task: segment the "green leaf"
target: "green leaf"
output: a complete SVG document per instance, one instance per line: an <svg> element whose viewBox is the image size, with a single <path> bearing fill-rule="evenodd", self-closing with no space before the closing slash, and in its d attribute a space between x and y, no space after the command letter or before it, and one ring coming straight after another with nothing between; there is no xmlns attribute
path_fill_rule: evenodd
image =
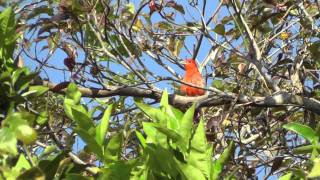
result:
<svg viewBox="0 0 320 180"><path fill-rule="evenodd" d="M180 126L179 120L176 116L176 110L173 108L175 107L170 106L169 103L168 99L169 99L167 90L166 89L163 93L160 103L160 105L162 113L164 119L167 119L164 121L163 119L163 124L161 123L162 126L166 125L164 124L165 122L167 123L167 127L174 130L178 130ZM175 113L174 112L175 110Z"/></svg>
<svg viewBox="0 0 320 180"><path fill-rule="evenodd" d="M4 71L6 72L2 72L0 75L0 82L11 82L11 77L12 79L11 74L9 71Z"/></svg>
<svg viewBox="0 0 320 180"><path fill-rule="evenodd" d="M153 126L160 132L164 134L170 139L174 142L180 141L184 139L176 132L170 129L166 128L156 125Z"/></svg>
<svg viewBox="0 0 320 180"><path fill-rule="evenodd" d="M7 35L6 34L8 30L9 29L13 27L14 27L14 21L15 23L14 17L14 13L12 7L8 7L10 8L6 8L0 15L0 29L2 30L3 34L3 35Z"/></svg>
<svg viewBox="0 0 320 180"><path fill-rule="evenodd" d="M39 112L41 113L37 116L36 121L38 124L42 125L47 122L48 118L48 115L46 111L42 111L44 112Z"/></svg>
<svg viewBox="0 0 320 180"><path fill-rule="evenodd" d="M77 126L78 124L80 128L89 131L87 130L92 129L94 128L94 124L92 119L88 116L88 113L84 113L75 108L71 108L72 112L72 116L73 120L77 123Z"/></svg>
<svg viewBox="0 0 320 180"><path fill-rule="evenodd" d="M134 14L135 8L134 4L133 3L129 3L125 5L125 8L129 13Z"/></svg>
<svg viewBox="0 0 320 180"><path fill-rule="evenodd" d="M40 159L43 157L47 156L56 151L57 151L57 147L54 145L50 145L49 147L48 145L40 155L40 157L39 155Z"/></svg>
<svg viewBox="0 0 320 180"><path fill-rule="evenodd" d="M193 127L193 123L195 108L195 104L193 104L186 112L183 116L181 120L180 127L179 131L178 131L180 135L186 139L188 142L190 138L191 139L191 132Z"/></svg>
<svg viewBox="0 0 320 180"><path fill-rule="evenodd" d="M50 161L42 161L46 163L42 163L40 162L39 166L45 174L46 180L49 180L54 179L55 175L56 174L59 167L61 161L65 158L66 154L66 152L63 152L59 154L52 160Z"/></svg>
<svg viewBox="0 0 320 180"><path fill-rule="evenodd" d="M11 114L3 121L3 125L10 126L11 129L15 130L18 126L22 125L26 125L33 124L34 120L36 119L34 115L28 112L16 112Z"/></svg>
<svg viewBox="0 0 320 180"><path fill-rule="evenodd" d="M187 152L188 142L188 140L187 140L181 136L180 135L180 134L173 130L163 127L156 125L153 126L157 129L157 131L165 135L167 137L162 139L164 140L166 139L170 139L173 144L173 145L177 145L181 151L186 152ZM168 143L158 143L162 145L166 144ZM163 147L165 147L164 145ZM159 139L158 140L159 142Z"/></svg>
<svg viewBox="0 0 320 180"><path fill-rule="evenodd" d="M313 42L308 48L308 49L311 53L312 57L317 61L319 61L320 57L320 53L319 55L320 49L320 41L315 41L317 42Z"/></svg>
<svg viewBox="0 0 320 180"><path fill-rule="evenodd" d="M168 99L169 99L167 90L165 89L163 92L160 103L160 106L166 107L169 106L169 102Z"/></svg>
<svg viewBox="0 0 320 180"><path fill-rule="evenodd" d="M216 26L213 31L220 35L225 35L225 28L223 24L220 24L216 25Z"/></svg>
<svg viewBox="0 0 320 180"><path fill-rule="evenodd" d="M16 24L15 15L12 7L9 7L2 11L2 12L0 15L0 38L0 47L3 47L1 48L0 49L0 58L3 57L5 58L8 63L9 61L9 59L13 57L13 53L16 40L18 36L16 33Z"/></svg>
<svg viewBox="0 0 320 180"><path fill-rule="evenodd" d="M0 129L0 152L1 152L13 155L17 155L17 150L16 143L17 145L17 140L14 133L9 128L5 127L4 127Z"/></svg>
<svg viewBox="0 0 320 180"><path fill-rule="evenodd" d="M109 105L107 109L105 111L100 123L96 128L96 141L101 145L103 145L105 139L109 124L109 121L113 107L113 105Z"/></svg>
<svg viewBox="0 0 320 180"><path fill-rule="evenodd" d="M24 172L19 176L18 175L17 180L30 180L32 179L37 180L41 180L45 179L45 175L42 170L38 167L34 167ZM47 177L46 179L48 179Z"/></svg>
<svg viewBox="0 0 320 180"><path fill-rule="evenodd" d="M222 80L216 79L212 82L213 87L214 87L220 90L224 90L224 85Z"/></svg>
<svg viewBox="0 0 320 180"><path fill-rule="evenodd" d="M93 177L83 176L79 174L72 173L68 173L64 179L65 180L93 180L94 178Z"/></svg>
<svg viewBox="0 0 320 180"><path fill-rule="evenodd" d="M105 163L109 163L114 162L119 160L119 157L121 153L121 149L123 137L123 135L122 133L118 133L114 135L113 135L109 141L105 149L104 158Z"/></svg>
<svg viewBox="0 0 320 180"><path fill-rule="evenodd" d="M85 109L83 105L80 104L75 102L75 101L71 99L65 98L64 101L64 109L67 116L69 118L73 120L76 119L73 116L73 110L71 109L76 109L76 110L81 112L85 114L87 114L88 113L86 109Z"/></svg>
<svg viewBox="0 0 320 180"><path fill-rule="evenodd" d="M308 173L307 178L313 178L320 177L320 158L315 158L317 159L314 159L313 163L314 163L313 167L309 174Z"/></svg>
<svg viewBox="0 0 320 180"><path fill-rule="evenodd" d="M184 115L183 112L178 109L171 106L171 109L173 113L177 120L178 118L178 120L182 119L183 115Z"/></svg>
<svg viewBox="0 0 320 180"><path fill-rule="evenodd" d="M181 49L184 47L184 39L182 40L180 39L179 38L175 44L175 46L173 54L177 57L179 57Z"/></svg>
<svg viewBox="0 0 320 180"><path fill-rule="evenodd" d="M147 135L146 142L147 143L152 143L159 144L165 147L167 147L168 146L167 141L167 136L162 133L161 133L154 127L159 125L155 123L145 122L143 122L143 129L146 135Z"/></svg>
<svg viewBox="0 0 320 180"><path fill-rule="evenodd" d="M122 161L116 161L118 162L108 164L108 166L104 166L107 168L102 169L102 172L99 177L98 180L106 180L104 179L113 180L125 180L129 179L131 180L130 175L132 175L132 169L136 166L137 166L138 161L135 159L130 159L132 160Z"/></svg>
<svg viewBox="0 0 320 180"><path fill-rule="evenodd" d="M31 168L31 165L30 164L23 154L20 154L19 158L14 168L12 169L15 171L20 172L22 169L27 170Z"/></svg>
<svg viewBox="0 0 320 180"><path fill-rule="evenodd" d="M177 162L178 166L181 171L183 176L184 176L184 179L197 180L205 180L207 179L203 173L196 167L193 166L189 164L185 164L180 162Z"/></svg>
<svg viewBox="0 0 320 180"><path fill-rule="evenodd" d="M167 30L171 30L172 28L172 27L168 22L164 21L162 21L155 23L154 26L156 29Z"/></svg>
<svg viewBox="0 0 320 180"><path fill-rule="evenodd" d="M48 87L37 85L39 86L29 86L29 90L28 93L29 93L36 97L40 96L47 92L49 89Z"/></svg>
<svg viewBox="0 0 320 180"><path fill-rule="evenodd" d="M94 153L101 159L103 159L103 152L102 148L97 142L94 137L89 134L86 130L79 128L75 128L74 130L87 145L90 151Z"/></svg>
<svg viewBox="0 0 320 180"><path fill-rule="evenodd" d="M279 180L291 180L292 172L288 173L280 177Z"/></svg>
<svg viewBox="0 0 320 180"><path fill-rule="evenodd" d="M143 111L153 122L158 122L162 124L166 124L166 120L165 116L160 109L156 108L153 107L136 101L135 103L139 109Z"/></svg>
<svg viewBox="0 0 320 180"><path fill-rule="evenodd" d="M27 88L29 85L32 79L34 79L37 74L38 73L31 73L26 75L24 74L19 74L19 76L16 81L15 83L14 81L14 86L15 90L20 91L21 91Z"/></svg>
<svg viewBox="0 0 320 180"><path fill-rule="evenodd" d="M293 122L283 125L283 129L284 128L288 130L290 130L300 135L306 139L311 142L313 142L313 141L317 136L315 131L311 128L305 125Z"/></svg>
<svg viewBox="0 0 320 180"><path fill-rule="evenodd" d="M314 145L304 145L306 146L302 146L295 148L292 150L293 154L302 154L311 153L313 150ZM320 146L318 146L317 149L320 150Z"/></svg>
<svg viewBox="0 0 320 180"><path fill-rule="evenodd" d="M205 131L205 127L203 119L201 119L199 123L195 133L191 141L190 148L190 154L187 158L188 163L195 167L197 167L209 180L211 168L212 148L211 146L209 149L207 142Z"/></svg>
<svg viewBox="0 0 320 180"><path fill-rule="evenodd" d="M67 93L67 98L71 99L76 103L74 104L78 104L80 101L81 97L81 93L78 89L77 85L73 83L70 83L67 88L66 95Z"/></svg>
<svg viewBox="0 0 320 180"><path fill-rule="evenodd" d="M162 174L162 178L163 176L167 177L164 179L169 179L168 176L175 177L178 175L177 163L175 161L172 151L163 147L162 145L158 144L159 145L152 144L148 144L148 145L145 150L146 154L148 154L148 160L147 164L149 169L158 175Z"/></svg>
<svg viewBox="0 0 320 180"><path fill-rule="evenodd" d="M139 140L140 143L143 148L147 147L146 146L146 140L143 136L139 131L135 131L136 135Z"/></svg>
<svg viewBox="0 0 320 180"><path fill-rule="evenodd" d="M233 140L223 152L218 159L214 162L212 167L213 169L212 176L211 174L211 179L219 179L220 173L222 172L223 168L229 159L233 154L235 149L234 147L234 143Z"/></svg>
<svg viewBox="0 0 320 180"><path fill-rule="evenodd" d="M37 133L33 128L28 125L24 124L22 124L18 126L15 129L15 134L17 138L18 139L24 143L24 144L28 145L32 144L36 141L37 137Z"/></svg>

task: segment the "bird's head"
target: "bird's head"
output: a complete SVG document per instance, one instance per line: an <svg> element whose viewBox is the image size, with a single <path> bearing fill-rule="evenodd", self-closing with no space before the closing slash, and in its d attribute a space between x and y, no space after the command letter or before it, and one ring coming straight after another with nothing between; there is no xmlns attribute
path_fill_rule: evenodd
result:
<svg viewBox="0 0 320 180"><path fill-rule="evenodd" d="M189 70L197 69L197 64L195 60L190 58L189 58L185 60L183 64L185 65L185 68L186 70L191 69Z"/></svg>

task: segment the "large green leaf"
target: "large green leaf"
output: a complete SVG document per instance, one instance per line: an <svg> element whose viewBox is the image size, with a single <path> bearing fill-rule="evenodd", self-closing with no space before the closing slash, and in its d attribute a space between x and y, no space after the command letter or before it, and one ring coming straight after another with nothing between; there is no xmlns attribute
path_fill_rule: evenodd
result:
<svg viewBox="0 0 320 180"><path fill-rule="evenodd" d="M115 161L119 160L119 156L120 157L123 138L123 134L121 133L116 133L116 134L112 136L107 145L105 149L104 156L104 161L107 163L115 162Z"/></svg>
<svg viewBox="0 0 320 180"><path fill-rule="evenodd" d="M12 7L10 7L6 9L0 14L0 23L1 21L0 25L1 33L2 31L3 35L7 35L6 34L9 28L12 28L14 25L14 13Z"/></svg>
<svg viewBox="0 0 320 180"><path fill-rule="evenodd" d="M180 124L179 121L181 117L179 117L180 114L178 114L177 110L173 108L173 107L169 105L168 97L168 93L166 89L163 93L160 103L161 111L163 112L164 118L166 118L167 127L174 130L178 130L180 128ZM163 125L165 125L164 123ZM177 117L178 116L178 119Z"/></svg>
<svg viewBox="0 0 320 180"><path fill-rule="evenodd" d="M200 121L193 137L190 144L190 153L188 157L187 155L187 162L195 167L197 167L209 180L210 175L212 160L211 162L212 154L212 147L208 147L207 141L205 133L205 127L203 119L200 120Z"/></svg>
<svg viewBox="0 0 320 180"><path fill-rule="evenodd" d="M290 130L300 135L306 139L311 142L313 142L317 136L316 132L311 128L305 125L293 122L283 125L283 129L284 128L288 130Z"/></svg>
<svg viewBox="0 0 320 180"><path fill-rule="evenodd" d="M13 9L10 7L6 9L0 14L0 58L3 57L7 60L7 63L11 57L12 58L14 50L15 43L18 36L15 31L16 25L15 17ZM13 61L9 62L12 63L12 62Z"/></svg>
<svg viewBox="0 0 320 180"><path fill-rule="evenodd" d="M64 101L64 109L67 116L69 118L73 120L76 119L73 116L72 109L76 109L76 110L85 114L87 114L87 110L85 109L83 105L80 104L75 102L75 101L71 99L65 98Z"/></svg>
<svg viewBox="0 0 320 180"><path fill-rule="evenodd" d="M158 125L154 125L155 128L160 132L164 134L170 139L174 142L177 142L183 140L182 136L179 135L176 131L163 127L162 127Z"/></svg>
<svg viewBox="0 0 320 180"><path fill-rule="evenodd" d="M88 116L88 113L84 113L80 111L76 108L71 108L72 113L72 117L73 119L77 124L80 128L88 131L90 129L94 128L94 124L92 119Z"/></svg>
<svg viewBox="0 0 320 180"><path fill-rule="evenodd" d="M169 105L168 97L168 93L166 89L163 91L163 92L160 102L160 106L161 106L165 107Z"/></svg>
<svg viewBox="0 0 320 180"><path fill-rule="evenodd" d="M136 101L135 103L137 106L138 107L154 122L160 122L162 124L166 124L166 118L165 116L159 108L155 108L153 107L140 102L138 102Z"/></svg>
<svg viewBox="0 0 320 180"><path fill-rule="evenodd" d="M193 104L186 112L181 120L180 127L179 131L178 131L180 135L186 139L188 142L191 138L191 135L193 126L193 122L195 109L195 104Z"/></svg>
<svg viewBox="0 0 320 180"><path fill-rule="evenodd" d="M316 160L315 158L313 162L314 164L312 170L310 172L307 177L310 178L319 178L320 176L320 158L316 158Z"/></svg>
<svg viewBox="0 0 320 180"><path fill-rule="evenodd" d="M108 128L109 124L109 121L111 114L113 106L114 105L109 105L107 109L105 111L100 123L96 128L96 141L101 145L103 145Z"/></svg>
<svg viewBox="0 0 320 180"><path fill-rule="evenodd" d="M30 144L34 143L37 137L37 133L36 132L29 124L31 124L34 122L35 118L36 117L32 114L28 112L14 112L16 113L12 113L9 115L7 117L3 122L3 126L4 125L7 127L9 127L11 132L14 132L14 136L25 144Z"/></svg>
<svg viewBox="0 0 320 180"><path fill-rule="evenodd" d="M13 131L6 127L4 127L0 129L0 154L3 153L5 153L13 155L17 155L17 150L16 143L17 145L17 140Z"/></svg>
<svg viewBox="0 0 320 180"><path fill-rule="evenodd" d="M102 148L97 142L94 137L95 136L91 136L86 130L79 128L75 128L74 130L87 145L90 151L91 151L97 155L100 159L103 159L103 152Z"/></svg>
<svg viewBox="0 0 320 180"><path fill-rule="evenodd" d="M109 165L105 167L107 168L102 169L102 173L100 175L98 179L101 180L106 180L104 179L113 180L122 180L131 179L130 177L132 169L136 166L138 162L137 159L131 159L133 160L123 161L118 161L113 163L107 164Z"/></svg>
<svg viewBox="0 0 320 180"><path fill-rule="evenodd" d="M146 154L148 154L148 160L147 164L150 169L156 176L165 177L168 179L168 177L176 177L178 174L177 164L174 159L173 152L169 149L167 149L163 147L159 144L158 145L152 144L148 144L148 145L145 149Z"/></svg>
<svg viewBox="0 0 320 180"><path fill-rule="evenodd" d="M189 164L186 164L184 163L179 162L177 163L180 171L184 178L182 179L199 180L207 180L207 179L203 173L196 167Z"/></svg>
<svg viewBox="0 0 320 180"><path fill-rule="evenodd" d="M154 127L159 125L155 123L145 122L143 122L143 128L144 132L147 136L146 141L146 143L152 143L159 144L164 147L167 147L168 145L167 140L167 136L162 133L161 133Z"/></svg>

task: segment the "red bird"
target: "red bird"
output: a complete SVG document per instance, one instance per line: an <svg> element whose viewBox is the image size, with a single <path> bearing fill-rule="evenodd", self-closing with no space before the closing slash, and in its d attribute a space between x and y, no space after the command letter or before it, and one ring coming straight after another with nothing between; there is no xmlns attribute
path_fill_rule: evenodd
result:
<svg viewBox="0 0 320 180"><path fill-rule="evenodd" d="M182 81L186 83L191 84L198 87L203 88L205 87L205 84L200 72L199 71L196 63L195 60L191 59L186 59L185 64L185 75ZM180 91L188 96L200 96L205 94L205 90L193 87L183 84L182 84L180 88Z"/></svg>

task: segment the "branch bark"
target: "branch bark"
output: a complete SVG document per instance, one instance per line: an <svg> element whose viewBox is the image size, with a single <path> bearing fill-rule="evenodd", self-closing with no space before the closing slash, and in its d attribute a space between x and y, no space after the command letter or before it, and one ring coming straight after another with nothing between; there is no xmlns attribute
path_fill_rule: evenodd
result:
<svg viewBox="0 0 320 180"><path fill-rule="evenodd" d="M193 103L198 103L197 107L204 107L217 106L231 103L234 99L238 98L236 104L243 104L248 106L261 107L278 107L293 106L300 107L320 115L320 102L313 98L309 98L296 95L286 92L279 92L275 94L263 97L255 96L251 97L244 95L240 95L233 93L221 92L215 91L213 92L209 92L202 96L192 97L183 96L175 94L171 94L169 97L169 101L173 106L180 107L185 107L189 106ZM162 92L145 89L139 87L117 86L108 86L107 89L89 88L79 87L79 91L81 92L83 97L98 98L108 97L115 96L121 96L140 97L153 99L157 101L161 99ZM66 88L61 89L57 90L55 87L58 85L48 81L38 81L33 83L35 85L42 85L48 87L51 91L62 94L65 94Z"/></svg>

